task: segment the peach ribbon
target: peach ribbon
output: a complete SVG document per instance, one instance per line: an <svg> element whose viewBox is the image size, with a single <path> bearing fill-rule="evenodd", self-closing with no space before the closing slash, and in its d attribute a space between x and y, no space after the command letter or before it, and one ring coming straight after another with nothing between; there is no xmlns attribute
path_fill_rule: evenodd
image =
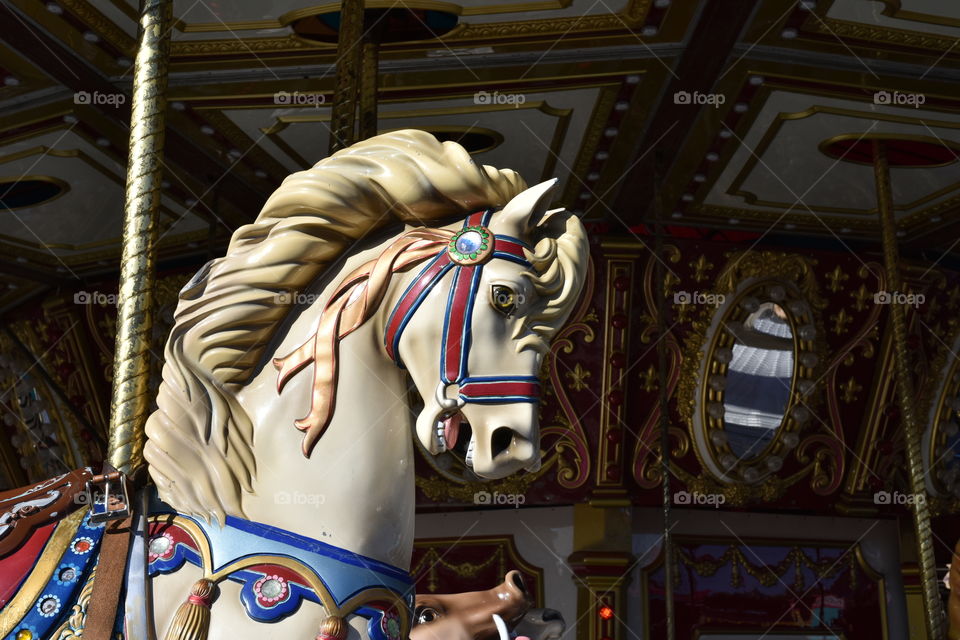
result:
<svg viewBox="0 0 960 640"><path fill-rule="evenodd" d="M278 394L292 377L309 364L315 363L310 412L306 416L295 421L296 428L305 433L302 444L302 453L308 458L329 423L334 412L338 369L337 356L339 341L354 331L370 318L379 307L394 274L434 256L450 241L455 232L442 229L413 229L402 234L380 255L351 272L340 284L327 302L314 335L287 356L272 361L278 370Z"/></svg>

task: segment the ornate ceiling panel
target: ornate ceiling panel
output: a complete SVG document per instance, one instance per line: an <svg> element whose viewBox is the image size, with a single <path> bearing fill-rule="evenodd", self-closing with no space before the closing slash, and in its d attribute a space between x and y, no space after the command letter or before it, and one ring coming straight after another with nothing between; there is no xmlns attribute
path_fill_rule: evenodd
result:
<svg viewBox="0 0 960 640"><path fill-rule="evenodd" d="M718 106L700 114L697 126L708 135L690 137L666 184L670 201L677 203L671 214L674 220L713 226L735 226L762 231L809 233L834 237L853 236L879 237L873 169L855 154L828 155L830 145L839 141L869 140L871 136L891 135L913 144L928 144L943 151L945 164L926 168L893 167L891 177L898 227L904 237L929 232L952 223L950 213L959 203L955 163L960 155L960 104L949 85L939 82L921 82L837 70L816 72L812 67L759 61L728 75L712 95L723 97Z"/></svg>

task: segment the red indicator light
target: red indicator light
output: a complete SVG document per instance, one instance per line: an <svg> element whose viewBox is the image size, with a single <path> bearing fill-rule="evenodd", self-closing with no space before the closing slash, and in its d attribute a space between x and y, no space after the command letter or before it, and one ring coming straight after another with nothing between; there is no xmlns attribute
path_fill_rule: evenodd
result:
<svg viewBox="0 0 960 640"><path fill-rule="evenodd" d="M609 606L605 605L600 607L598 613L600 617L605 620L610 620L614 615L614 610Z"/></svg>

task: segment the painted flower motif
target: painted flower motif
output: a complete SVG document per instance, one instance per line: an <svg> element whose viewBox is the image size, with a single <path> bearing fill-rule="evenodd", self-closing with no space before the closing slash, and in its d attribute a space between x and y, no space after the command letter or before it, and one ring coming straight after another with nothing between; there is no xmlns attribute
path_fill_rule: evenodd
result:
<svg viewBox="0 0 960 640"><path fill-rule="evenodd" d="M80 574L80 569L76 565L70 564L61 564L54 573L54 579L58 585L63 586L75 582Z"/></svg>
<svg viewBox="0 0 960 640"><path fill-rule="evenodd" d="M78 555L83 555L89 552L94 547L94 542L92 538L84 536L74 540L71 546L71 550Z"/></svg>
<svg viewBox="0 0 960 640"><path fill-rule="evenodd" d="M149 562L153 562L162 558L169 558L173 553L175 546L175 541L170 533L165 532L151 538L148 544L148 552Z"/></svg>
<svg viewBox="0 0 960 640"><path fill-rule="evenodd" d="M266 575L255 582L253 586L254 592L259 600L270 605L285 599L289 591L289 588L286 580L278 575Z"/></svg>
<svg viewBox="0 0 960 640"><path fill-rule="evenodd" d="M59 613L61 606L61 602L58 596L51 594L46 594L41 597L37 604L36 609L41 616L45 618L49 618Z"/></svg>
<svg viewBox="0 0 960 640"><path fill-rule="evenodd" d="M381 628L384 634L391 640L396 640L400 638L400 619L398 614L392 609L385 611L381 621Z"/></svg>

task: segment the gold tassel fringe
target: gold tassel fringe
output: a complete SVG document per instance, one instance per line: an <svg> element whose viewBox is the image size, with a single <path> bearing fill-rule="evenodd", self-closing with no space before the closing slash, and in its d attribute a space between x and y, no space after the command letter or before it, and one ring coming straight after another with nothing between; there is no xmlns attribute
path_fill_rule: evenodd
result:
<svg viewBox="0 0 960 640"><path fill-rule="evenodd" d="M319 633L315 640L345 640L348 632L348 625L344 618L334 615L327 617L321 625Z"/></svg>
<svg viewBox="0 0 960 640"><path fill-rule="evenodd" d="M210 623L210 608L215 583L206 579L200 579L192 586L190 594L184 603L180 605L165 635L165 640L206 640L208 636Z"/></svg>

